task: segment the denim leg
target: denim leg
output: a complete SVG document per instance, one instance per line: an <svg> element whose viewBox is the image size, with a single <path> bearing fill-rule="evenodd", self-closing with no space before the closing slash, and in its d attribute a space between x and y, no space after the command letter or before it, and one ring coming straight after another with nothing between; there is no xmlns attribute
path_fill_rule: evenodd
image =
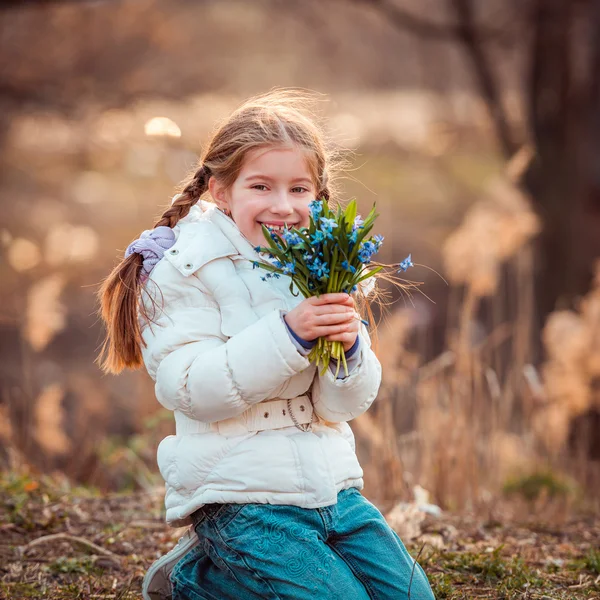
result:
<svg viewBox="0 0 600 600"><path fill-rule="evenodd" d="M222 564L215 562L209 557L201 543L190 551L181 559L176 564L171 574L172 590L172 600L261 600L260 596L252 596L237 581Z"/></svg>
<svg viewBox="0 0 600 600"><path fill-rule="evenodd" d="M245 592L237 595L238 600L261 598L265 600L370 600L365 587L355 576L345 561L326 544L324 522L319 509L305 509L294 506L250 503L235 509L235 514L226 511L213 519L208 518L198 524L195 531L203 538L209 555L214 561L222 563ZM210 591L218 596L217 591Z"/></svg>
<svg viewBox="0 0 600 600"><path fill-rule="evenodd" d="M338 502L332 512L332 521L330 527L329 544L349 565L368 590L370 597L375 600L407 600L410 585L410 600L435 600L427 578L421 566L413 560L397 534L390 528L380 511L354 487L339 493Z"/></svg>

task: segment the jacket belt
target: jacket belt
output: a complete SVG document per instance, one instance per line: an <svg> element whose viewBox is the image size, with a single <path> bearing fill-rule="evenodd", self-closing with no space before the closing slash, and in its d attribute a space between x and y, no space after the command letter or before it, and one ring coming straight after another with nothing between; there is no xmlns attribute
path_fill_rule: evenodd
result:
<svg viewBox="0 0 600 600"><path fill-rule="evenodd" d="M240 415L212 423L214 430L223 435L241 435L251 432L295 426L304 431L309 431L313 418L313 408L309 395L302 395L291 399L284 399L278 398L264 401L254 405Z"/></svg>

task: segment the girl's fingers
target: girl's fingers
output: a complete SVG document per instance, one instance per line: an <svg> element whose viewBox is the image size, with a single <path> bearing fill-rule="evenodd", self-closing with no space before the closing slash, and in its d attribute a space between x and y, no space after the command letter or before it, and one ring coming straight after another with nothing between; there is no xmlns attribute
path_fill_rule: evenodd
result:
<svg viewBox="0 0 600 600"><path fill-rule="evenodd" d="M358 326L356 321L347 322L330 326L326 326L318 328L319 333L319 337L335 336L339 336L348 333L358 333Z"/></svg>
<svg viewBox="0 0 600 600"><path fill-rule="evenodd" d="M350 322L354 317L354 313L343 312L339 312L320 315L317 315L315 322L316 326L320 327L330 325L346 323Z"/></svg>
<svg viewBox="0 0 600 600"><path fill-rule="evenodd" d="M331 314L351 314L354 312L352 308L345 305L335 304L326 305L318 306L313 309L313 314L319 316Z"/></svg>
<svg viewBox="0 0 600 600"><path fill-rule="evenodd" d="M335 341L344 343L348 343L352 342L353 344L356 339L356 333L347 333L341 334L331 336L327 336L327 341Z"/></svg>
<svg viewBox="0 0 600 600"><path fill-rule="evenodd" d="M337 325L325 326L317 328L317 337L321 337L328 338L328 336L338 336L348 332L350 325L346 324L335 324Z"/></svg>
<svg viewBox="0 0 600 600"><path fill-rule="evenodd" d="M313 297L312 300L313 304L317 305L334 304L339 304L346 303L349 299L353 304L353 300L348 294L342 293L326 293L328 294L323 294L319 297Z"/></svg>

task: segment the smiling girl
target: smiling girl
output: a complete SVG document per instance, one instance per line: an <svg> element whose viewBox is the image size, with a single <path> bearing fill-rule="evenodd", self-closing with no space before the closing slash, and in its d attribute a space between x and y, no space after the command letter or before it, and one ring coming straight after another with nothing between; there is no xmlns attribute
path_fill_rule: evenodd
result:
<svg viewBox="0 0 600 600"><path fill-rule="evenodd" d="M144 581L144 597L200 600L409 598L420 600L433 598L426 576L375 506L362 496L363 472L356 457L354 436L347 422L366 411L375 399L381 382L381 368L351 294L329 294L307 299L291 293L289 276L265 280L253 266L259 245L266 245L261 225L308 227L310 204L316 198L329 199L330 158L317 125L303 113L301 99L291 92L277 91L247 101L215 132L196 170L156 224L128 247L125 257L106 280L101 291L102 313L108 332L101 359L104 370L115 373L144 364L154 381L157 400L173 413L177 431L158 445L158 465L166 484L166 521L173 526L192 525L178 545L151 567ZM349 371L335 376L335 363L322 376L306 357L320 336L344 344Z"/></svg>

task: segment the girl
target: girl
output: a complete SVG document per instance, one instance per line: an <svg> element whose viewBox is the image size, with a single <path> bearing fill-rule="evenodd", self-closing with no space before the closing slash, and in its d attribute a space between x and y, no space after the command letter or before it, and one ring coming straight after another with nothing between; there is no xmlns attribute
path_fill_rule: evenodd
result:
<svg viewBox="0 0 600 600"><path fill-rule="evenodd" d="M316 197L328 200L331 159L317 125L302 111L303 100L292 92L276 91L247 101L215 132L195 172L154 227L133 243L101 289L102 313L108 332L101 359L104 370L115 373L144 364L156 384L156 399L174 414L176 433L160 442L157 461L166 485L166 521L173 526L191 524L193 528L170 553L155 563L145 578L144 597L196 600L333 599L433 599L424 571L415 563L376 507L361 495L363 472L356 458L354 436L347 422L366 411L376 397L381 381L381 368L351 294L327 294L308 300L290 293L288 276L264 280L262 270L252 268L260 245L267 245L260 225L305 227L309 225L309 205ZM342 342L350 371L335 376L335 364L322 376L306 357L318 337ZM211 201L200 199L208 191Z"/></svg>

